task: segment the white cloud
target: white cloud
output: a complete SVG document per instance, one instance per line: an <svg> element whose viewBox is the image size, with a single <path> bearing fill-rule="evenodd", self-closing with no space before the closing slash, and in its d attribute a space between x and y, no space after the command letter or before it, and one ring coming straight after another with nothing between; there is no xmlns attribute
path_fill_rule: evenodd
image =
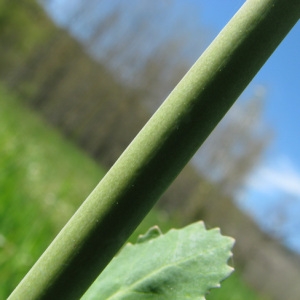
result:
<svg viewBox="0 0 300 300"><path fill-rule="evenodd" d="M293 164L289 158L285 157L280 157L266 165L261 166L251 175L246 184L248 188L265 194L272 195L276 194L279 192L288 194L292 196L300 197L300 173Z"/></svg>
<svg viewBox="0 0 300 300"><path fill-rule="evenodd" d="M299 201L285 201L291 199L293 200L300 199L300 171L294 163L287 157L280 156L257 168L249 178L244 189L240 194L237 200L238 205L245 211L250 214L265 231L274 234L274 229L278 231L279 236L285 236L288 247L297 251L300 253L299 236L294 230L299 218ZM287 218L279 227L276 220L280 220L277 216ZM291 242L298 240L298 244ZM281 208L283 214L281 214Z"/></svg>

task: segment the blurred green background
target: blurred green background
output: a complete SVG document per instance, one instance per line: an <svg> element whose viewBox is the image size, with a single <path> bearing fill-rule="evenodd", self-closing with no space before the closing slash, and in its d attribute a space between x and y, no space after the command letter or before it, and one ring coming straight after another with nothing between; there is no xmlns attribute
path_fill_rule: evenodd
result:
<svg viewBox="0 0 300 300"><path fill-rule="evenodd" d="M0 299L6 299L14 288L126 147L147 120L205 47L209 31L206 27L197 28L197 40L192 38L195 33L191 22L198 22L192 9L187 6L186 10L192 17L187 21L172 7L172 1L133 2L129 5L121 1L114 2L90 0L61 8L57 15L65 13L65 19L52 20L46 12L53 1L25 1L0 0L0 168ZM200 150L193 162L187 166L133 235L131 241L156 223L164 232L173 227L180 227L196 220L204 220L208 228L219 226L224 234L230 235L237 239L232 263L237 271L222 284L222 289L213 289L206 299L292 299L297 293L294 284L299 272L299 258L273 239L260 231L254 221L235 206L234 195L263 154L272 136L272 130L261 121L264 100L263 93L260 89L240 100ZM290 294L282 289L288 287Z"/></svg>

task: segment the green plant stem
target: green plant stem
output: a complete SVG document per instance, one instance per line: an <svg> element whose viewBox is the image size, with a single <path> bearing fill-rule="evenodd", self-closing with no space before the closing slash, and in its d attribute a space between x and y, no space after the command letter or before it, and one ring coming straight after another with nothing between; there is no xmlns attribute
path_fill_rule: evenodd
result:
<svg viewBox="0 0 300 300"><path fill-rule="evenodd" d="M8 299L76 299L80 297L105 267L162 194L183 168L265 62L300 17L300 0L248 0L199 59L137 136L67 224Z"/></svg>

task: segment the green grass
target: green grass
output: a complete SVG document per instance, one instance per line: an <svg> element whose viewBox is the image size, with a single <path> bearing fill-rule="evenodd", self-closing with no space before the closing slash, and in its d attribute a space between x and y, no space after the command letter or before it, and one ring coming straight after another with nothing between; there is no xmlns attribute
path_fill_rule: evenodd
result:
<svg viewBox="0 0 300 300"><path fill-rule="evenodd" d="M0 86L0 164L1 168L0 177L0 280L0 299L4 299L28 270L73 213L94 187L104 174L104 170L99 167L90 159L78 150L70 143L66 142L60 135L47 125L32 112L21 106L15 98Z"/></svg>
<svg viewBox="0 0 300 300"><path fill-rule="evenodd" d="M1 168L0 179L0 300L5 299L30 268L70 217L103 176L106 171L71 143L67 141L55 130L46 124L38 115L22 105L21 101L17 97L0 85L0 164ZM235 300L262 300L244 284L236 273L224 282L221 289L214 289L206 299L210 300L230 299ZM129 240L134 241L139 233L145 233L148 228L157 223L165 233L170 227L176 226L175 222L166 219L162 213L152 211Z"/></svg>

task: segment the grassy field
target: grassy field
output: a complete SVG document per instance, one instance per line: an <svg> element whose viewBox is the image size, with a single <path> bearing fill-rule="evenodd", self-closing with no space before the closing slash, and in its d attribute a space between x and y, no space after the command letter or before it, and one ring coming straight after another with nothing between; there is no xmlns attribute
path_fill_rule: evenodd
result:
<svg viewBox="0 0 300 300"><path fill-rule="evenodd" d="M0 280L0 299L4 299L37 259L64 224L101 178L105 174L103 170L71 144L65 141L59 134L49 127L32 112L20 106L17 100L0 87L0 163L1 167L0 180L1 205L0 210Z"/></svg>
<svg viewBox="0 0 300 300"><path fill-rule="evenodd" d="M1 169L0 178L0 300L5 299L62 227L98 182L103 176L105 171L71 143L65 140L59 133L49 126L33 112L23 106L16 96L6 90L0 84L0 163ZM261 299L242 282L239 276L235 274L225 281L223 289L213 290L207 299L212 300L230 299L257 300ZM138 232L143 233L151 226L158 223L165 232L172 224L156 212L152 211L132 238L137 236Z"/></svg>

